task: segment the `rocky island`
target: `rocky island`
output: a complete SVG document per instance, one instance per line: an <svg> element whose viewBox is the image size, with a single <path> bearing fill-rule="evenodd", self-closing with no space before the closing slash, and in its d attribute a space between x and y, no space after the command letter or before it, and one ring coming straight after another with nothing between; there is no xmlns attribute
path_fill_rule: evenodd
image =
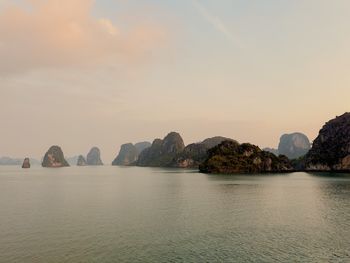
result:
<svg viewBox="0 0 350 263"><path fill-rule="evenodd" d="M87 164L87 163L83 155L79 155L77 162L77 166L86 166Z"/></svg>
<svg viewBox="0 0 350 263"><path fill-rule="evenodd" d="M225 141L208 151L208 158L199 166L200 172L207 173L229 174L246 173L269 173L292 172L293 168L288 158L282 155L278 157L271 153L262 150L256 146L248 143L240 144L234 141Z"/></svg>
<svg viewBox="0 0 350 263"><path fill-rule="evenodd" d="M25 158L22 165L22 168L27 169L31 167L30 163L30 159L29 158Z"/></svg>
<svg viewBox="0 0 350 263"><path fill-rule="evenodd" d="M295 159L299 158L303 156L310 150L311 146L310 142L308 138L305 134L298 132L294 132L296 133L286 134L282 135L279 142L278 149L270 148L265 148L262 150L270 152L276 155L276 156L280 155L284 155L288 157L290 159Z"/></svg>
<svg viewBox="0 0 350 263"><path fill-rule="evenodd" d="M345 172L350 172L350 113L346 113L327 122L319 132L318 137L314 141L311 149L305 157L304 159L305 165L304 169L307 171L322 171Z"/></svg>
<svg viewBox="0 0 350 263"><path fill-rule="evenodd" d="M92 166L99 166L103 165L103 163L100 156L100 152L99 148L95 147L93 147L89 152L87 155L87 157L86 161L87 165Z"/></svg>
<svg viewBox="0 0 350 263"><path fill-rule="evenodd" d="M297 132L295 133L289 134L285 134L281 136L278 148L278 153L286 156L290 159L295 159L305 155L309 150L310 150L311 146L310 142L307 136L301 133Z"/></svg>
<svg viewBox="0 0 350 263"><path fill-rule="evenodd" d="M52 146L46 153L43 160L42 165L44 167L56 168L61 167L68 167L69 165L67 161L65 160L63 152L59 146Z"/></svg>

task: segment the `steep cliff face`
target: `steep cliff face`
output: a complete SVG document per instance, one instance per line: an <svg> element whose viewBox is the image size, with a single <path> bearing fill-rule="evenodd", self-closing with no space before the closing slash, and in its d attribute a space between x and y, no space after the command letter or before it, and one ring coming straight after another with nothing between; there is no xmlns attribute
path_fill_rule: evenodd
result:
<svg viewBox="0 0 350 263"><path fill-rule="evenodd" d="M329 121L325 124L319 132L318 137L314 141L311 149L305 157L305 169L311 171L350 171L350 113L346 113Z"/></svg>
<svg viewBox="0 0 350 263"><path fill-rule="evenodd" d="M126 166L133 165L135 164L138 159L141 152L147 148L149 148L152 144L148 142L140 142L135 144L135 145L131 143L127 143L122 145L118 154L116 158L113 160L112 165Z"/></svg>
<svg viewBox="0 0 350 263"><path fill-rule="evenodd" d="M293 169L287 157L283 156L278 157L269 152L262 151L259 147L247 143L241 144L234 141L225 141L208 151L208 157L200 166L200 171L204 173L232 174L243 173L264 173L291 172Z"/></svg>
<svg viewBox="0 0 350 263"><path fill-rule="evenodd" d="M69 166L68 162L65 160L63 152L59 146L52 146L46 153L43 160L42 165L44 167L56 168L59 167L65 167Z"/></svg>
<svg viewBox="0 0 350 263"><path fill-rule="evenodd" d="M179 134L175 132L171 132L163 140L159 139L155 139L153 142L151 147L147 148L141 152L137 161L136 165L140 166L161 167L166 167L171 166L171 164L176 155L183 151L184 147L185 148L183 140Z"/></svg>
<svg viewBox="0 0 350 263"><path fill-rule="evenodd" d="M98 166L103 165L103 162L101 160L100 153L100 149L96 147L93 147L89 152L87 155L87 160L86 158L87 165L92 166Z"/></svg>
<svg viewBox="0 0 350 263"><path fill-rule="evenodd" d="M84 156L80 155L79 156L77 162L77 166L86 166L87 164L86 160L85 160Z"/></svg>
<svg viewBox="0 0 350 263"><path fill-rule="evenodd" d="M208 150L216 146L222 142L226 140L233 140L228 138L218 136L216 137L208 138L203 141L199 143L196 143L190 144L184 148L184 150L175 157L172 162L171 166L175 167L184 168L198 168L200 163L204 162L205 160L208 156Z"/></svg>
<svg viewBox="0 0 350 263"><path fill-rule="evenodd" d="M114 160L112 163L112 165L124 165L126 166L131 164L138 160L138 151L136 147L131 143L127 143L122 145L118 155Z"/></svg>
<svg viewBox="0 0 350 263"><path fill-rule="evenodd" d="M281 154L286 156L291 159L295 159L300 157L306 154L310 149L311 145L309 140L307 136L301 133L294 133L290 134L285 134L281 136L278 148L278 154Z"/></svg>

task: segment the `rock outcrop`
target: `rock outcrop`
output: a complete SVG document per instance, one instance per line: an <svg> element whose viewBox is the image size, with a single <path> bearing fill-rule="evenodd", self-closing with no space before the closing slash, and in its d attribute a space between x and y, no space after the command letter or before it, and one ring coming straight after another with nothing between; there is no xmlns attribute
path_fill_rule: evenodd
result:
<svg viewBox="0 0 350 263"><path fill-rule="evenodd" d="M170 132L163 140L159 139L155 139L150 147L143 150L140 154L138 159L136 163L137 166L162 167L169 167L172 163L177 154L181 153L185 148L183 140L179 134L175 132Z"/></svg>
<svg viewBox="0 0 350 263"><path fill-rule="evenodd" d="M123 144L120 149L118 156L113 160L112 165L118 166L116 165L125 166L134 165L138 159L139 156L141 152L147 148L149 148L152 144L148 142L140 142L135 144L129 143Z"/></svg>
<svg viewBox="0 0 350 263"><path fill-rule="evenodd" d="M309 171L328 171L341 172L343 171L350 172L350 113L346 113L329 121L325 124L319 132L318 137L314 141L311 149L305 157L305 169Z"/></svg>
<svg viewBox="0 0 350 263"><path fill-rule="evenodd" d="M131 143L126 143L128 144L123 144L120 149L118 156L116 157L112 163L112 165L121 165L125 166L130 165L136 161L137 161L139 153L136 147Z"/></svg>
<svg viewBox="0 0 350 263"><path fill-rule="evenodd" d="M218 136L216 137L208 138L203 141L199 143L194 143L190 144L184 148L185 149L174 158L172 164L170 165L174 167L185 168L198 168L201 163L205 161L208 157L208 150L218 145L224 141L229 140L233 140L228 138Z"/></svg>
<svg viewBox="0 0 350 263"><path fill-rule="evenodd" d="M291 134L285 134L281 136L278 148L278 154L284 155L291 159L295 159L305 155L305 154L310 150L311 146L310 142L307 136L301 133L293 133Z"/></svg>
<svg viewBox="0 0 350 263"><path fill-rule="evenodd" d="M263 151L258 147L247 143L241 144L234 141L225 141L208 151L209 156L199 167L201 172L206 173L231 174L244 173L270 173L291 172L293 169L289 160L286 156L280 156L278 157L269 152Z"/></svg>
<svg viewBox="0 0 350 263"><path fill-rule="evenodd" d="M31 167L30 163L30 159L29 158L25 158L22 165L22 168L27 169Z"/></svg>
<svg viewBox="0 0 350 263"><path fill-rule="evenodd" d="M65 167L69 166L68 162L65 160L64 155L60 147L58 146L52 146L46 153L43 160L42 165L44 167L50 167L54 168L61 167Z"/></svg>
<svg viewBox="0 0 350 263"><path fill-rule="evenodd" d="M103 162L101 161L100 152L99 148L95 147L93 147L89 152L87 155L87 160L86 158L87 165L92 166L98 166L103 165Z"/></svg>
<svg viewBox="0 0 350 263"><path fill-rule="evenodd" d="M80 155L79 155L76 165L79 166L86 166L87 164L86 160L85 160L84 156Z"/></svg>

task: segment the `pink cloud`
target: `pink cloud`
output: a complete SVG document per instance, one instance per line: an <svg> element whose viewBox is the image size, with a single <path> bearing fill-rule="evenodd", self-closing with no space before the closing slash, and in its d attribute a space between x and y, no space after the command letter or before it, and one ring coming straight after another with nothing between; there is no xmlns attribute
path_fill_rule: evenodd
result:
<svg viewBox="0 0 350 263"><path fill-rule="evenodd" d="M0 73L17 72L40 68L88 65L98 65L107 60L114 60L119 63L131 60L135 62L135 57L141 57L150 50L156 49L161 46L165 37L165 31L160 25L144 25L140 20L138 26L133 27L127 32L123 31L108 18L95 18L91 14L94 2L90 0L28 0L26 2L30 5L30 9L17 5L8 6L0 14Z"/></svg>

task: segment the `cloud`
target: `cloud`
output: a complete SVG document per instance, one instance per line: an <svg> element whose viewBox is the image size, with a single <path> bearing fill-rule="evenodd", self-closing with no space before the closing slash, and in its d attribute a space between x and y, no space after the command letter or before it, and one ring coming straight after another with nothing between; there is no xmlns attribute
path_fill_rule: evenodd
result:
<svg viewBox="0 0 350 263"><path fill-rule="evenodd" d="M201 4L198 0L192 0L192 2L194 6L201 15L213 26L221 33L231 42L237 46L241 48L242 46L241 42L237 36L230 32L228 28L220 18L211 14L206 7Z"/></svg>
<svg viewBox="0 0 350 263"><path fill-rule="evenodd" d="M41 68L50 68L87 65L97 65L107 60L119 62L134 61L136 57L141 57L149 51L158 48L163 42L165 35L165 31L162 27L155 24L149 25L136 20L136 25L124 31L107 18L94 18L91 13L94 4L94 0L25 0L25 5L14 4L6 6L0 13L0 74L24 71Z"/></svg>

